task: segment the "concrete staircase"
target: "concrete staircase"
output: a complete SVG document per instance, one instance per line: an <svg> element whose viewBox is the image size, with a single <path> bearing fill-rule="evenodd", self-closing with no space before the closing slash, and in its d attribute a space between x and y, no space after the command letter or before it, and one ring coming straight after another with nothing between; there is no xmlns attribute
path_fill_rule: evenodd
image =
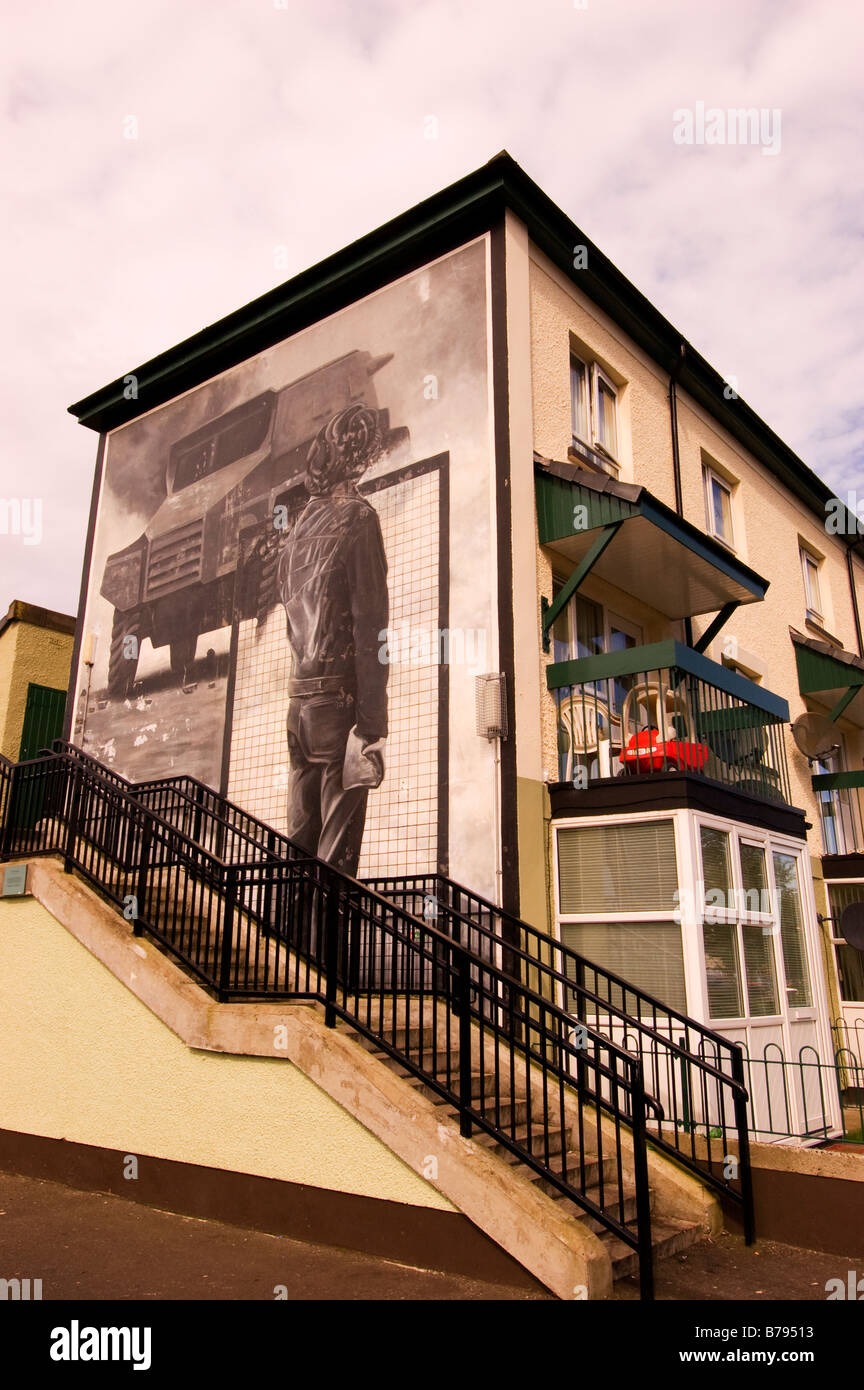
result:
<svg viewBox="0 0 864 1390"><path fill-rule="evenodd" d="M581 1056L568 1041L572 1016L482 955L481 930L457 911L449 931L424 925L411 909L298 854L288 842L273 859L268 828L256 824L254 840L243 830L246 859L220 861L187 836L189 808L182 792L171 823L148 809L133 786L63 755L21 775L46 777L46 811L36 835L7 828L6 839L33 854L34 881L60 873L68 889L47 896L65 905L74 879L40 856L60 853L114 902L111 908L80 882L76 886L101 924L78 937L88 945L105 933L132 943L159 987L148 991L147 1005L171 1027L198 1014L186 1037L231 1039L216 1050L275 1057L271 1041L259 1034L262 1018L292 1015L297 1052L292 1061L489 1236L561 1297L607 1297L613 1280L635 1270L636 1191L642 1193L642 1216L650 1206L654 1255L670 1254L721 1224L719 1200L700 1178L640 1139L636 1148L628 1115L643 1116L643 1082L634 1054L595 1032ZM223 802L211 828L219 839L226 818L244 818L240 809ZM132 892L146 935L137 936L136 913L119 915ZM515 920L488 934L492 943L506 939L505 928L531 930ZM650 1261L642 1259L643 1291L650 1297ZM350 974L381 988L348 984ZM323 947L307 959L310 936ZM498 911L476 899L482 917ZM103 960L123 953L116 941ZM137 963L127 979L143 978Z"/></svg>
<svg viewBox="0 0 864 1390"><path fill-rule="evenodd" d="M592 1147L579 1148L577 1116L566 1113L563 1125L529 1123L528 1087L515 1076L511 1080L495 1070L494 1046L487 1038L481 1042L476 1028L472 1040L471 1095L476 1107L511 1138L520 1151L538 1156L549 1169L576 1185L588 1200L601 1208L614 1192L614 1215L625 1224L636 1219L636 1186L617 1170L616 1160ZM388 1040L415 1063L458 1089L461 1078L459 1051L448 1045L443 1007L426 1005L421 1024L415 1016L406 1019L407 1002L400 1018L387 1005L375 1020ZM534 1188L556 1205L561 1214L598 1238L610 1261L613 1281L638 1273L638 1257L635 1251L551 1181L525 1164L510 1146L479 1130L472 1140L511 1169L520 1169ZM657 1183L651 1184L652 1240L655 1261L683 1251L717 1224L672 1212L668 1189L658 1204ZM372 1041L343 1023L336 1030L356 1042L434 1107L440 1123L459 1133L459 1111L429 1084Z"/></svg>
<svg viewBox="0 0 864 1390"><path fill-rule="evenodd" d="M506 1083L498 1066L497 1106L490 1086L496 1067L495 1044L474 1028L471 1041L471 1092L476 1108L509 1137L512 1147L477 1128L469 1139L461 1135L457 1109L403 1063L408 1060L459 1091L460 1055L451 1044L446 1006L428 1004L419 1013L416 995L382 1001L373 995L358 995L358 1018L400 1052L402 1060L346 1022L327 1029L321 1003L280 1001L219 1003L149 939L133 936L133 926L76 875L65 874L59 859L39 857L29 862L28 887L49 912L186 1044L196 1050L269 1058L274 1066L290 1061L484 1232L560 1298L608 1298L615 1280L636 1272L637 1254L520 1157L535 1154L554 1172L580 1173L581 1189L589 1200L614 1191L623 1220L633 1219L635 1198L625 1160L578 1145L579 1117L569 1108L557 1125L530 1123L528 1078L517 1066ZM719 1204L703 1185L661 1154L648 1151L655 1258L676 1252L721 1225ZM284 945L263 934L249 943L262 962L275 951L287 958L287 968L301 964ZM206 930L205 914L189 902L189 931ZM245 921L241 933L258 937L257 928ZM285 1038L277 1047L273 1037L277 1023ZM429 1155L435 1155L435 1172L428 1170ZM269 983L262 964L260 984Z"/></svg>

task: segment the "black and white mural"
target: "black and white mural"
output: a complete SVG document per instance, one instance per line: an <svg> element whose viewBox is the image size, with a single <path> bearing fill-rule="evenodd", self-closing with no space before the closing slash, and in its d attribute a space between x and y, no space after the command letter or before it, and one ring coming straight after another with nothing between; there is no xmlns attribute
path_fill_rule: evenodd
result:
<svg viewBox="0 0 864 1390"><path fill-rule="evenodd" d="M134 780L183 773L199 778L350 874L372 875L454 868L453 854L474 862L468 879L482 892L494 889L494 849L489 849L494 767L473 726L474 677L495 667L494 475L489 396L487 242L481 238L108 434L94 537L82 647L93 663L79 666L74 738L98 758Z"/></svg>

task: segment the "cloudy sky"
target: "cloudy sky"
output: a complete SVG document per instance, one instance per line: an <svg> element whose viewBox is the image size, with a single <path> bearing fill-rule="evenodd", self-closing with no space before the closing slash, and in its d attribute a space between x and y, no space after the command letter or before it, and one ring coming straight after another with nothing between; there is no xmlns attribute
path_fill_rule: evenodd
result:
<svg viewBox="0 0 864 1390"><path fill-rule="evenodd" d="M862 308L862 10L857 0L484 0L144 0L131 7L111 0L34 0L7 10L0 56L3 96L0 292L6 345L0 426L3 497L42 502L42 539L0 534L0 612L17 597L72 613L76 604L97 436L65 414L68 405L383 222L506 148L543 187L796 451L838 491L864 490L864 336ZM779 148L675 144L675 111L752 107L780 113Z"/></svg>

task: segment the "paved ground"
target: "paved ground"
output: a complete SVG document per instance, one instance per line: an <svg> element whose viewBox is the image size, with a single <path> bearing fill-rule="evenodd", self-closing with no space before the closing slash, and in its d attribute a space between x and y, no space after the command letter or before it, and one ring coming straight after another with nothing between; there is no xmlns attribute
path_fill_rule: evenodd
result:
<svg viewBox="0 0 864 1390"><path fill-rule="evenodd" d="M288 1300L519 1300L544 1297L463 1277L423 1271L371 1257L158 1211L117 1197L78 1191L52 1183L0 1173L0 1278L41 1278L43 1300L185 1300L273 1300L276 1285L286 1286Z"/></svg>
<svg viewBox="0 0 864 1390"><path fill-rule="evenodd" d="M221 1300L273 1300L275 1286L286 1286L288 1300L485 1301L543 1300L544 1295L404 1266L368 1256L157 1211L117 1197L77 1191L60 1185L0 1173L0 1278L42 1278L44 1300ZM724 1234L657 1265L657 1297L663 1301L825 1300L828 1279L846 1279L849 1269L864 1275L864 1257L823 1254L769 1242L747 1249L740 1238ZM638 1284L629 1279L616 1285L616 1299L637 1300Z"/></svg>
<svg viewBox="0 0 864 1390"><path fill-rule="evenodd" d="M724 1233L705 1240L684 1253L658 1262L655 1274L657 1299L664 1301L700 1301L718 1302L744 1300L753 1302L827 1300L826 1282L839 1277L846 1283L848 1271L855 1270L864 1276L864 1254L848 1256L811 1251L770 1241L759 1241L752 1247L746 1247L742 1238ZM620 1299L639 1299L638 1284L629 1278L616 1285L616 1297ZM852 1232L853 1243L861 1247L861 1232Z"/></svg>

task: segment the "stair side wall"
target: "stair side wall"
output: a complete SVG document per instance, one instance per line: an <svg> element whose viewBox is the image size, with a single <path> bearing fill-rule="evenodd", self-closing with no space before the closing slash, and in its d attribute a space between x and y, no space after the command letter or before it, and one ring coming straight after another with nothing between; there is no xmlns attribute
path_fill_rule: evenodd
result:
<svg viewBox="0 0 864 1390"><path fill-rule="evenodd" d="M452 1212L454 1206L290 1061L190 1048L115 976L118 963L107 969L34 898L0 901L0 1128L267 1177ZM116 943L131 976L156 949L129 937ZM49 875L44 865L30 863L30 879ZM73 906L82 886L67 878L68 893Z"/></svg>

